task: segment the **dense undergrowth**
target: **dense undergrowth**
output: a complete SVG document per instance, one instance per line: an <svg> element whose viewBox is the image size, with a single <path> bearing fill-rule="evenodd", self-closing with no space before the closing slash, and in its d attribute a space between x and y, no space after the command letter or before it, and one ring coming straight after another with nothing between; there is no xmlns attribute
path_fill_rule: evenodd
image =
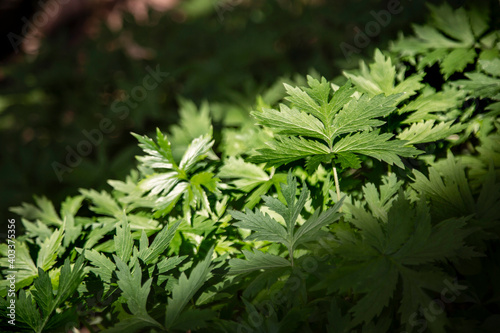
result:
<svg viewBox="0 0 500 333"><path fill-rule="evenodd" d="M299 78L275 92L275 103L258 96L252 112L231 106L213 111L208 103L199 106L183 100L179 124L158 130L153 138L133 133L142 151L137 165L124 180L109 180L109 190L81 189L78 196L69 197L57 208L43 196L12 210L21 217L27 233L16 238L16 297L7 296L7 269L3 272L1 305L2 329L12 329L5 319L9 299L16 299L16 329L39 332L85 327L91 331L130 332L192 331L206 332L495 332L500 322L499 258L500 152L500 31L493 29L493 15L485 8L454 9L444 5L430 8L430 22L414 26L414 35L402 36L385 51L376 50L372 59L333 83L318 74ZM8 245L1 245L3 267L9 267ZM212 127L212 118L227 120Z"/></svg>

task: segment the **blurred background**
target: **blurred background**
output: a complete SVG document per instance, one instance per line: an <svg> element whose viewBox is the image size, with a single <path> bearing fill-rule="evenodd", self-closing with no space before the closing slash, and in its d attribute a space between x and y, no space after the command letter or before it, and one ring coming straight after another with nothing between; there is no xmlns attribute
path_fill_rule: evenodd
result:
<svg viewBox="0 0 500 333"><path fill-rule="evenodd" d="M271 88L281 90L280 80L316 73L334 81L344 70L357 67L360 59L371 58L374 48L386 48L390 40L396 39L399 31L411 33L411 24L425 22L427 13L424 1L338 0L224 0L1 0L0 5L0 28L1 32L0 57L0 216L3 223L10 214L7 208L33 201L33 195L44 195L57 204L66 196L77 194L79 188L105 188L107 179L123 179L135 164L135 155L139 153L136 142L130 133L150 134L157 127L165 131L178 121L178 108L189 100L198 106L204 101L209 101L216 133L223 116L217 117L217 110L235 106L248 113L256 103L256 96L264 94ZM361 40L359 35L380 11L386 10L395 1L399 4L400 12L390 16L390 21L366 41ZM450 1L455 8L465 1Z"/></svg>

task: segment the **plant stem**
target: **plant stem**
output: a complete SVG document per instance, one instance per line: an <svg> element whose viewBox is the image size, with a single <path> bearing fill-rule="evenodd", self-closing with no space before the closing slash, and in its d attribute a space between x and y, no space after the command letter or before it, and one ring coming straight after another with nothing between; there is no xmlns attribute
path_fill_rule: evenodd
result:
<svg viewBox="0 0 500 333"><path fill-rule="evenodd" d="M336 190L337 196L337 200L340 201L340 192L338 178L337 171L335 166L333 166L334 179L335 183Z"/></svg>
<svg viewBox="0 0 500 333"><path fill-rule="evenodd" d="M337 197L337 202L340 201L340 190L338 178L336 167L332 164L334 176L335 185L336 189ZM342 213L342 207L340 207L339 210L340 213Z"/></svg>

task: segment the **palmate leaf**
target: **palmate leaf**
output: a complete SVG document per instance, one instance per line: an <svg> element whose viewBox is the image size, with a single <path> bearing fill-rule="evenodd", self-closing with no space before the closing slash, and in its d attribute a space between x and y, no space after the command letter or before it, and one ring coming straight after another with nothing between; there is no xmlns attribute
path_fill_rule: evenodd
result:
<svg viewBox="0 0 500 333"><path fill-rule="evenodd" d="M500 160L498 154L494 155L492 151L482 150L486 147L478 147L481 152L480 157L485 158L489 169L483 174L469 173L469 178L480 176L480 178L470 182L466 174L466 169L462 162L462 158L456 158L450 153L447 159L435 163L429 168L428 177L415 170L415 181L411 185L416 192L415 196L425 196L432 204L431 214L440 219L451 219L463 216L472 217L468 224L478 226L484 230L497 227L499 221L498 208L500 201L500 194L498 182L499 176L495 172L493 163L494 159ZM476 232L475 236L479 241L484 235Z"/></svg>
<svg viewBox="0 0 500 333"><path fill-rule="evenodd" d="M290 172L287 177L287 184L281 184L281 190L285 203L273 197L267 196L262 197L267 207L281 216L284 221L284 225L279 222L267 214L262 213L258 208L253 211L247 209L245 213L234 211L229 212L238 222L234 223L235 226L253 231L251 235L247 237L247 240L267 241L284 244L288 251L288 255L291 265L293 266L293 257L295 249L300 245L307 242L315 241L320 237L321 233L320 229L334 222L339 219L341 215L338 211L342 205L343 199L338 202L332 207L320 214L318 210L307 220L302 225L298 225L297 221L310 195L310 191L304 185L298 199L296 196L298 186L295 178ZM236 272L256 270L271 268L285 267L284 262L288 260L284 258L260 253L245 252L245 257L252 262L244 263L242 259L237 259L230 261L230 266L233 267L231 264L237 265L231 271Z"/></svg>
<svg viewBox="0 0 500 333"><path fill-rule="evenodd" d="M190 221L191 215L191 206L196 207L203 205L205 209L211 213L206 192L216 192L219 179L211 172L203 171L196 173L201 161L205 159L214 143L209 133L193 139L178 164L174 159L168 138L157 128L157 143L147 137L133 134L140 141L139 145L147 155L137 157L143 166L160 172L148 174L138 185L149 197L154 199L155 204L153 208L156 212L155 216L163 216L169 214L183 195L182 209L185 217Z"/></svg>
<svg viewBox="0 0 500 333"><path fill-rule="evenodd" d="M64 238L64 233L65 223L59 230L55 230L52 235L39 244L39 248L36 263L32 259L26 243L20 242L16 243L16 259L15 263L17 272L16 273L16 290L31 284L34 278L38 277L38 268L47 271L55 265L58 255L64 252L65 248L62 248L62 242ZM5 268L9 267L6 244L2 244L1 251L3 256L0 260L0 264ZM7 293L7 288L5 288L8 284L8 280L2 280L0 283L0 296L4 297Z"/></svg>
<svg viewBox="0 0 500 333"><path fill-rule="evenodd" d="M395 110L395 106L400 95L384 96L382 93L371 98L364 94L358 99L353 97L354 92L349 81L335 92L324 78L320 81L308 77L309 88L285 86L289 95L286 99L293 103L291 107L281 104L280 111L267 109L251 113L261 125L269 127L276 131L275 140L266 143L268 148L257 149L258 153L250 158L251 162L258 163L265 162L267 167L278 166L292 162L299 159L308 158L307 168L310 172L321 163L329 163L333 161L345 167L356 167L360 164L355 154L361 154L373 157L390 164L402 165L399 156L409 157L419 153L415 148L406 146L404 141L396 140L390 140L391 134L378 134L374 129L386 123L379 118L387 116Z"/></svg>
<svg viewBox="0 0 500 333"><path fill-rule="evenodd" d="M392 46L392 50L397 52L404 56L409 56L413 61L417 55L422 55L416 68L420 70L437 62L440 62L441 72L446 79L456 72L462 72L466 65L473 62L477 56L476 52L474 48L477 40L479 40L488 27L488 14L479 14L478 9L473 8L468 14L463 7L454 10L449 4L444 4L438 7L428 4L431 14L431 22L426 26L413 25L415 37L402 37ZM483 42L484 38L479 41Z"/></svg>
<svg viewBox="0 0 500 333"><path fill-rule="evenodd" d="M386 59L380 50L376 48L374 58L375 62L369 66L370 70L362 60L360 63L360 75L355 75L344 71L344 75L354 83L358 89L372 97L383 93L386 96L401 94L393 102L398 103L403 100L407 99L413 95L424 86L421 82L423 78L423 74L416 74L406 78L396 85L395 83L396 77L396 67L392 65L392 62L390 56Z"/></svg>
<svg viewBox="0 0 500 333"><path fill-rule="evenodd" d="M327 287L329 291L353 292L363 295L350 310L354 315L353 326L363 322L368 323L378 316L391 299L395 297L398 286L401 282L404 289L401 301L401 322L406 325L411 319L410 315L418 312L419 308L427 306L432 299L427 294L428 289L439 293L444 287L443 282L447 277L435 263L458 258L465 247L465 238L471 233L466 228L468 218L455 218L431 223L431 216L425 202L421 200L413 205L401 191L397 197L392 197L394 189L387 189L387 184L395 185L397 180L393 177L388 179L375 200L370 199L369 207L377 206L376 214L372 214L359 204L345 207L351 215L347 215L347 220L356 227L358 231L336 233L340 245L335 250L343 262L342 266L332 272L333 273L316 287ZM365 196L374 197L372 186L366 186L363 190ZM441 328L444 323L442 315L434 324Z"/></svg>
<svg viewBox="0 0 500 333"><path fill-rule="evenodd" d="M441 219L444 219L457 216L468 216L475 213L475 202L465 174L465 170L460 161L456 161L451 153L444 162L429 168L429 177L414 169L415 181L410 185L421 195L423 195L432 201L433 215Z"/></svg>

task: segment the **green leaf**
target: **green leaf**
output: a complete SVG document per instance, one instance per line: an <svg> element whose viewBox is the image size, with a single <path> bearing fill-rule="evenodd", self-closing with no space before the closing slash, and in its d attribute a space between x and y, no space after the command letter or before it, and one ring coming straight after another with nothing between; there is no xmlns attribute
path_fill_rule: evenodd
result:
<svg viewBox="0 0 500 333"><path fill-rule="evenodd" d="M430 66L439 61L441 70L446 79L456 72L462 72L468 63L473 63L477 55L475 49L476 40L484 31L484 27L488 25L483 19L488 15L481 15L481 17L474 11L467 13L463 7L454 10L446 3L439 6L428 5L430 10L432 19L430 23L424 26L414 25L413 29L415 33L415 37L402 37L392 46L392 50L399 53L404 56L408 56L422 55L416 67L420 70L426 66Z"/></svg>
<svg viewBox="0 0 500 333"><path fill-rule="evenodd" d="M30 255L27 245L23 242L17 241L16 246L16 256L15 260L16 276L16 291L31 284L34 278L38 276L38 270ZM0 257L0 265L5 268L10 266L8 259L8 249L7 244L0 244L0 253L3 257ZM0 297L6 297L9 287L8 288L9 282L7 279L3 279L0 283ZM4 269L3 273L5 277L11 273L6 272L11 269Z"/></svg>
<svg viewBox="0 0 500 333"><path fill-rule="evenodd" d="M118 278L117 282L118 286L122 292L122 296L126 300L128 307L132 313L133 317L129 317L119 323L110 329L111 332L116 331L120 328L125 328L125 323L131 327L127 327L127 331L134 331L143 327L153 326L162 329L162 325L150 316L147 311L146 305L151 288L152 279L147 280L143 285L141 282L142 271L138 261L135 261L132 273L127 265L119 257L115 256L114 257L118 270L116 273Z"/></svg>
<svg viewBox="0 0 500 333"><path fill-rule="evenodd" d="M392 136L392 134L378 134L375 132L362 132L345 137L337 142L334 146L332 150L335 153L351 152L366 155L372 157L390 164L394 164L402 168L404 167L402 162L398 156L409 157L419 154L418 150L412 147L406 147L404 141L396 140L389 140Z"/></svg>
<svg viewBox="0 0 500 333"><path fill-rule="evenodd" d="M342 204L343 200L338 201L335 206L320 214L318 209L310 218L297 228L297 221L310 195L308 188L304 185L298 199L296 198L298 185L295 177L293 177L290 171L287 178L287 184L280 184L280 191L283 195L284 203L276 198L268 196L262 196L267 207L281 216L284 221L284 225L279 222L275 219L257 209L253 211L247 209L245 213L234 211L230 211L231 215L240 222L235 223L234 225L244 229L248 229L254 232L246 238L247 240L268 241L274 242L286 246L292 266L294 261L294 252L297 246L306 242L315 241L320 237L320 229L338 220L341 216L337 212ZM271 257L263 256L257 252L254 254L249 254L249 256L256 259L254 263L250 263L249 266L259 270L257 262L270 258L269 260L273 261ZM239 261L233 261L233 263L238 263L239 267L245 264ZM274 259L274 262L286 259L279 257L280 259Z"/></svg>
<svg viewBox="0 0 500 333"><path fill-rule="evenodd" d="M357 169L361 167L361 162L359 158L354 154L349 152L343 152L345 153L340 153L336 154L335 164L341 164L341 168L345 169L352 168Z"/></svg>
<svg viewBox="0 0 500 333"><path fill-rule="evenodd" d="M431 90L418 96L416 99L410 102L398 110L400 114L407 113L409 117L402 122L404 123L412 123L424 120L438 119L438 115L432 113L439 112L447 113L451 109L457 108L463 103L466 93L455 88L445 88L444 90L437 93Z"/></svg>
<svg viewBox="0 0 500 333"><path fill-rule="evenodd" d="M19 295L16 301L16 314L19 318L19 320L25 323L31 327L34 332L38 332L40 327L42 326L42 320L39 312L36 306L32 301L31 296L27 296L25 291L26 290L22 289L19 291Z"/></svg>
<svg viewBox="0 0 500 333"><path fill-rule="evenodd" d="M177 165L174 161L170 144L166 136L162 134L158 127L156 131L158 145L151 139L145 136L141 136L137 134L133 133L131 134L139 141L139 145L147 156L138 157L138 160L142 162L144 165L153 169L177 169Z"/></svg>
<svg viewBox="0 0 500 333"><path fill-rule="evenodd" d="M121 226L116 224L116 234L114 237L115 251L119 258L125 262L129 261L132 253L133 243L132 235L130 231L130 227L126 216L124 215L121 220Z"/></svg>
<svg viewBox="0 0 500 333"><path fill-rule="evenodd" d="M414 95L416 92L424 86L420 82L423 78L423 74L412 75L396 85L396 67L392 65L392 62L390 57L385 58L380 50L376 48L374 58L375 62L370 65L368 71L368 68L364 62L360 63L360 75L355 75L344 71L344 75L348 78L363 92L372 97L381 94L388 96L396 94L400 94L394 100L395 104Z"/></svg>
<svg viewBox="0 0 500 333"><path fill-rule="evenodd" d="M248 160L255 163L259 163L266 162L267 167L274 166L278 166L289 163L293 161L317 154L321 155L330 153L329 148L320 142L309 140L302 138L291 137L287 138L282 137L278 137L276 141L267 142L268 148L264 148L258 149L259 155L254 155Z"/></svg>
<svg viewBox="0 0 500 333"><path fill-rule="evenodd" d="M480 60L481 70L486 73L466 73L465 76L470 80L457 80L452 84L465 88L471 95L483 98L491 98L495 100L500 100L500 62L497 58L492 60Z"/></svg>
<svg viewBox="0 0 500 333"><path fill-rule="evenodd" d="M257 209L253 212L251 210L247 209L245 213L234 211L229 211L232 216L241 222L234 223L234 225L244 229L248 229L254 231L255 233L247 237L248 241L253 239L280 242L286 242L287 234L285 227L278 223L268 215L263 213Z"/></svg>
<svg viewBox="0 0 500 333"><path fill-rule="evenodd" d="M360 230L337 232L338 246L335 250L337 256L342 259L342 265L330 273L328 277L315 288L327 287L329 291L354 292L359 300L350 310L354 315L353 326L363 322L368 323L381 314L383 310L394 296L400 280L404 288L400 310L402 314L401 321L407 324L410 314L418 311L420 307L428 306L429 300L424 290L442 291L444 287L445 274L441 273L439 266L434 264L458 258L465 247L464 239L471 233L465 228L467 218L449 219L436 224L431 223L431 218L425 201L421 200L414 204L409 201L401 190L396 199L392 197L397 179L393 176L380 188L380 195L374 195L372 186L367 186L362 190L368 196L372 213L366 210L358 203L348 206L347 221ZM412 285L408 284L418 282Z"/></svg>
<svg viewBox="0 0 500 333"><path fill-rule="evenodd" d="M205 135L197 138L193 140L184 154L180 163L179 167L186 172L190 171L196 163L205 158L207 153L214 143L214 141L211 141L211 135Z"/></svg>
<svg viewBox="0 0 500 333"><path fill-rule="evenodd" d="M79 287L84 277L84 261L85 253L82 253L74 263L72 268L68 259L66 259L60 273L59 280L59 286L57 291L57 295L55 301L58 306L65 300L72 295L75 290Z"/></svg>
<svg viewBox="0 0 500 333"><path fill-rule="evenodd" d="M433 202L433 214L441 220L453 217L467 216L475 213L475 205L471 190L468 184L462 164L454 159L453 155L450 152L444 164L434 166L429 169L429 177L414 169L415 181L411 185L419 194L428 198Z"/></svg>
<svg viewBox="0 0 500 333"><path fill-rule="evenodd" d="M91 200L94 205L89 208L96 213L116 217L123 215L123 211L116 201L112 197L110 194L104 191L98 192L94 190L90 190L80 189L80 193L85 197Z"/></svg>
<svg viewBox="0 0 500 333"><path fill-rule="evenodd" d="M52 283L49 275L40 268L39 267L38 276L34 283L35 289L32 293L35 300L38 305L42 311L42 317L47 318L50 316L54 308L54 297L52 287Z"/></svg>
<svg viewBox="0 0 500 333"><path fill-rule="evenodd" d="M205 187L205 188L211 192L215 192L217 188L217 184L220 179L215 177L213 173L209 172L201 172L194 175L192 176L190 181L191 185L192 185L201 189L201 186Z"/></svg>
<svg viewBox="0 0 500 333"><path fill-rule="evenodd" d="M34 200L38 207L36 207L33 205L24 203L21 207L14 207L9 210L29 220L35 220L39 219L43 223L49 226L54 226L58 227L62 226L63 222L56 212L52 202L45 197L34 196Z"/></svg>
<svg viewBox="0 0 500 333"><path fill-rule="evenodd" d="M398 139L407 141L409 145L410 144L415 144L419 143L432 142L445 139L451 135L459 132L464 129L466 125L460 124L452 125L453 121L446 122L442 122L435 124L435 120L430 120L428 121L424 121L419 123L415 123L398 134Z"/></svg>
<svg viewBox="0 0 500 333"><path fill-rule="evenodd" d="M269 109L265 109L261 112L253 112L252 114L262 125L277 129L277 133L282 134L292 134L315 138L324 139L328 140L328 137L325 135L325 131L323 123L315 117L304 112L302 112L294 108L290 109L287 105L281 104L280 107L280 111Z"/></svg>
<svg viewBox="0 0 500 333"><path fill-rule="evenodd" d="M44 331L54 311L69 297L73 294L84 278L84 270L83 266L84 260L84 255L80 255L71 269L69 259L66 259L60 273L59 280L59 285L56 293L54 293L51 279L48 273L39 268L38 273L39 277L35 280L34 285L35 289L32 292L34 298L43 313L42 319L36 319L40 317L34 314L38 311L34 305L30 305L31 301L29 297L26 298L23 289L20 293L19 298L19 307L27 323L33 328L35 332L40 333ZM36 324L36 328L32 327Z"/></svg>
<svg viewBox="0 0 500 333"><path fill-rule="evenodd" d="M384 221L387 222L387 213L392 205L392 203L395 199L394 196L398 191L399 188L403 185L403 181L398 181L396 176L393 172L387 176L384 176L382 179L383 184L381 185L379 190L371 183L366 184L363 188L364 197L368 206L375 217Z"/></svg>
<svg viewBox="0 0 500 333"><path fill-rule="evenodd" d="M483 71L488 74L493 76L500 77L500 59L494 59L490 60L480 60L478 61Z"/></svg>
<svg viewBox="0 0 500 333"><path fill-rule="evenodd" d="M291 102L299 109L314 116L319 119L324 123L326 122L326 115L319 104L305 91L297 87L293 87L285 83L284 85L287 92L289 96L285 98Z"/></svg>
<svg viewBox="0 0 500 333"><path fill-rule="evenodd" d="M85 252L85 258L90 261L90 263L95 267L90 267L89 270L93 272L101 278L105 282L109 284L111 281L112 275L116 268L114 263L107 257L103 254L96 251L92 249Z"/></svg>
<svg viewBox="0 0 500 333"><path fill-rule="evenodd" d="M50 269L56 262L56 259L61 249L62 242L64 235L64 224L58 231L53 233L50 238L48 238L42 243L37 259L37 267L42 269L46 271Z"/></svg>
<svg viewBox="0 0 500 333"><path fill-rule="evenodd" d="M155 237L153 241L150 246L143 249L142 246L139 252L139 257L147 264L153 263L159 256L165 252L176 233L177 229L181 222L181 219L169 227L165 226Z"/></svg>
<svg viewBox="0 0 500 333"><path fill-rule="evenodd" d="M286 206L278 200L268 196L264 196L263 198L267 206L279 214L284 218L289 235L292 235L298 217L310 195L310 193L306 186L303 187L298 200L296 199L297 183L295 177L293 177L291 172L289 172L287 178L287 183L281 185L281 190L286 202Z"/></svg>
<svg viewBox="0 0 500 333"><path fill-rule="evenodd" d="M374 127L378 127L384 124L385 122L374 118L387 116L395 110L395 100L400 96L396 95L385 97L382 95L378 95L372 98L368 98L368 96L364 95L357 100L352 101L341 110L334 119L332 126L332 134L331 139L334 139L337 135L364 130L362 131L369 130Z"/></svg>
<svg viewBox="0 0 500 333"><path fill-rule="evenodd" d="M317 209L314 214L296 230L293 236L293 241L294 247L306 242L313 241L318 239L318 232L321 228L329 225L338 220L342 215L339 210L343 203L345 196L332 207L325 211L320 214Z"/></svg>
<svg viewBox="0 0 500 333"><path fill-rule="evenodd" d="M447 79L456 72L462 72L468 64L473 63L476 57L476 53L474 49L465 49L459 48L461 49L455 49L448 54L443 60L441 64L441 71L444 75L445 79Z"/></svg>
<svg viewBox="0 0 500 333"><path fill-rule="evenodd" d="M140 188L145 192L149 192L148 196L154 201L153 211L156 211L155 217L164 216L171 212L183 194L184 198L182 204L184 216L190 221L191 213L190 206L197 207L201 203L211 213L205 189L215 193L218 179L213 177L212 172L204 171L194 174L203 161L206 157L214 143L211 139L211 134L203 135L193 140L183 155L179 165L174 162L169 140L157 129L157 145L152 139L135 135L144 151L148 155L137 158L142 162L144 167L152 169L168 169L167 172L156 173L146 172L146 177L139 184Z"/></svg>
<svg viewBox="0 0 500 333"><path fill-rule="evenodd" d="M165 258L161 261L157 263L158 270L159 274L165 273L179 265L187 258L187 256L183 256L179 257L175 256L170 258Z"/></svg>
<svg viewBox="0 0 500 333"><path fill-rule="evenodd" d="M210 265L213 252L213 246L207 254L204 260L197 265L192 271L189 278L186 277L185 273L182 273L177 283L172 290L172 296L168 300L168 304L166 309L165 326L168 329L174 327L181 313L187 304L192 298L194 295L211 276L211 269Z"/></svg>
<svg viewBox="0 0 500 333"><path fill-rule="evenodd" d="M267 167L278 166L292 162L303 158L307 159L306 169L310 173L322 163L328 163L335 159L345 167L357 167L361 165L354 154L363 154L377 158L391 164L396 163L402 165L398 156L412 156L419 152L413 148L404 147L404 143L396 140L388 142L390 134L380 135L372 129L384 125L385 121L376 118L386 117L394 111L398 99L401 95L384 96L382 93L370 99L367 95L363 95L358 99L354 99L350 81L336 91L332 92L332 98L326 91L327 87L326 80L319 81L308 78L309 88L295 88L285 86L289 95L288 100L293 103L291 108L282 104L279 111L268 109L253 114L260 124L270 127L276 131L275 139L267 143L268 148L258 149L256 154L250 158L251 162L258 163L265 162ZM378 76L382 75L385 67L375 69ZM377 53L378 60L383 61L383 56ZM374 140L376 145L375 150L370 148ZM366 138L367 142L359 142ZM336 154L342 154L338 159Z"/></svg>
<svg viewBox="0 0 500 333"><path fill-rule="evenodd" d="M234 275L248 273L257 270L266 270L276 268L291 267L291 262L281 257L260 251L250 252L251 251L242 250L245 256L245 260L241 259L232 259L229 261L230 269L229 273Z"/></svg>
<svg viewBox="0 0 500 333"><path fill-rule="evenodd" d="M257 186L269 180L270 176L260 167L254 164L246 162L240 157L228 157L224 162L223 166L219 169L218 177L223 178L237 178L231 182L236 188L245 192L249 192Z"/></svg>
<svg viewBox="0 0 500 333"><path fill-rule="evenodd" d="M454 10L447 4L445 3L439 7L428 3L428 6L431 11L431 16L435 26L449 36L463 42L467 45L473 44L475 40L474 34L472 32L468 15L463 7Z"/></svg>
<svg viewBox="0 0 500 333"><path fill-rule="evenodd" d="M174 125L170 127L171 136L170 137L170 141L172 144L172 151L173 157L180 160L183 154L188 147L192 140L199 137L207 134L212 136L212 130L209 104L205 101L201 103L199 110L194 102L179 97L179 103L180 107L179 114L180 117L178 125Z"/></svg>

